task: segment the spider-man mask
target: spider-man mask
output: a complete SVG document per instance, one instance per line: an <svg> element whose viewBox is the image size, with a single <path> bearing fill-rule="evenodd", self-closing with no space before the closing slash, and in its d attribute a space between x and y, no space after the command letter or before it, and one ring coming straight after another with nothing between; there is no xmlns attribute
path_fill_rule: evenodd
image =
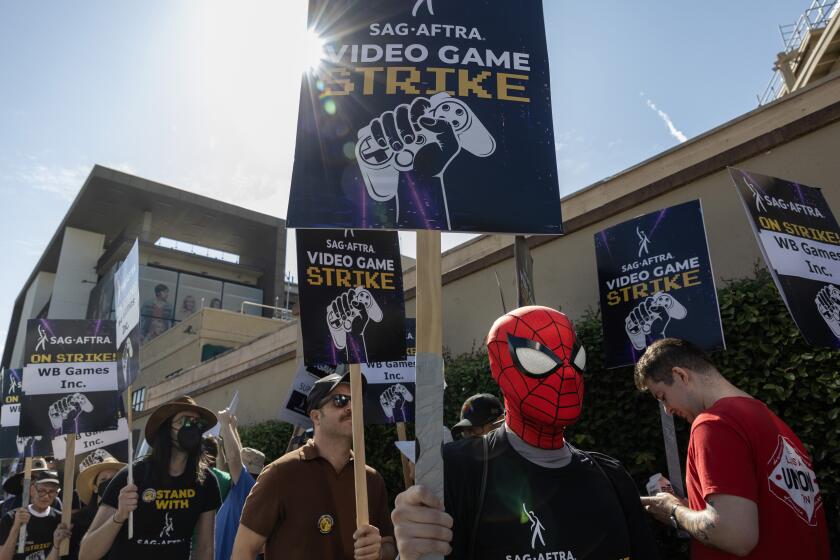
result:
<svg viewBox="0 0 840 560"><path fill-rule="evenodd" d="M576 422L580 415L584 390L583 374L586 358L585 351L579 343L571 321L562 313L543 306L528 306L511 311L496 321L488 334L487 343L491 372L504 394L507 426L530 445L545 449L563 448L565 427Z"/></svg>

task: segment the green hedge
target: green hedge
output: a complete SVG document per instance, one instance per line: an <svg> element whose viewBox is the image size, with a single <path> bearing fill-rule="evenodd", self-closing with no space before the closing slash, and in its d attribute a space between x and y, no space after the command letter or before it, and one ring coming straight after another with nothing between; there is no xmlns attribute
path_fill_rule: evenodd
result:
<svg viewBox="0 0 840 560"><path fill-rule="evenodd" d="M840 501L837 496L840 483L840 376L837 352L808 346L797 330L768 274L759 270L754 277L730 282L719 291L721 312L728 349L713 356L724 375L737 386L763 401L793 428L813 457L831 533L833 551L840 551ZM642 490L647 477L654 472L667 473L657 403L647 394L641 394L635 389L631 368L604 369L602 330L599 313L590 311L574 322L588 355L584 411L579 423L568 430L568 439L581 448L602 452L621 459ZM446 355L445 425L457 423L461 404L468 396L480 392L500 393L490 376L486 352L481 348L459 356ZM399 455L392 443L397 435L391 426L367 426L367 461L384 475L392 499L403 487ZM263 450L269 460L279 456L285 448L291 429L278 421L241 428L243 443ZM663 528L656 526L664 558L687 558L687 544L676 540ZM684 463L689 426L677 418L677 434Z"/></svg>

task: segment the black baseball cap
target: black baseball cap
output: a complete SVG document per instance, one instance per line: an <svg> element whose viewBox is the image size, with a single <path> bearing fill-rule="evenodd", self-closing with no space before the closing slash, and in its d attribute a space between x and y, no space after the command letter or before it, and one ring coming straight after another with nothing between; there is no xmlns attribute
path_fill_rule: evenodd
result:
<svg viewBox="0 0 840 560"><path fill-rule="evenodd" d="M490 423L494 421L503 414L504 410L502 403L496 396L488 393L474 395L468 398L462 406L459 422L453 426L452 431L456 433L467 427L480 426Z"/></svg>
<svg viewBox="0 0 840 560"><path fill-rule="evenodd" d="M350 374L349 369L342 373L334 373L321 378L313 384L306 401L307 406L306 411L307 415L313 410L317 409L323 400L341 383L350 383ZM365 390L367 383L363 374L362 377L362 390Z"/></svg>

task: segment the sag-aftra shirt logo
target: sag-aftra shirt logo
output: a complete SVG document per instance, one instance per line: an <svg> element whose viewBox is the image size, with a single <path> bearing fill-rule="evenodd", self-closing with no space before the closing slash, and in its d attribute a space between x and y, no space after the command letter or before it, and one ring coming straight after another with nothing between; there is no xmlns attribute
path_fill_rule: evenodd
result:
<svg viewBox="0 0 840 560"><path fill-rule="evenodd" d="M523 526L528 528L528 532L529 542L531 550L520 554L507 554L504 560L575 560L578 558L572 550L558 551L552 551L544 550L546 546L544 534L546 534L547 530L540 520L537 514L524 503L522 503L521 519ZM629 557L622 559L623 560L629 560Z"/></svg>
<svg viewBox="0 0 840 560"><path fill-rule="evenodd" d="M142 497L143 501L147 503L154 501L157 510L168 510L189 509L190 505L190 500L196 496L196 490L192 488L187 489L163 489L159 490L151 489L147 489L143 492Z"/></svg>

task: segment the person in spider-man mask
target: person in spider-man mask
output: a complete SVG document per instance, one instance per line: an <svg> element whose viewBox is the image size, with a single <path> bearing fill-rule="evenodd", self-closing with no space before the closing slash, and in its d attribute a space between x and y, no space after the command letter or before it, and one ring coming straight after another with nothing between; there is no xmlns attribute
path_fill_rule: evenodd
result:
<svg viewBox="0 0 840 560"><path fill-rule="evenodd" d="M604 455L577 450L564 440L565 428L580 418L584 388L586 355L569 318L556 310L536 305L513 310L494 322L487 339L491 373L503 392L506 412L505 424L481 438L455 442L443 447L446 509L429 490L415 485L398 496L392 517L401 560L414 560L432 552L457 559L514 560L648 559L660 557L634 483L618 461Z"/></svg>

